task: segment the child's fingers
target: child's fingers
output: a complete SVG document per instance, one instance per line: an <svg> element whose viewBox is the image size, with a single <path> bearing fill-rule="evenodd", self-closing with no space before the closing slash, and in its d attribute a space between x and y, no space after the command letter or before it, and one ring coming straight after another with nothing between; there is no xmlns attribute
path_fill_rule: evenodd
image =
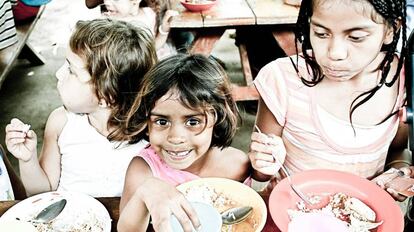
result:
<svg viewBox="0 0 414 232"><path fill-rule="evenodd" d="M400 202L404 201L405 199L406 201L406 197L400 194L393 189L391 188L387 188L386 191L396 200Z"/></svg>
<svg viewBox="0 0 414 232"><path fill-rule="evenodd" d="M181 225L184 231L187 232L191 232L193 231L192 228L191 220L190 220L188 215L186 213L181 207L176 207L178 208L173 209L173 213Z"/></svg>
<svg viewBox="0 0 414 232"><path fill-rule="evenodd" d="M268 136L266 134L257 132L253 132L251 136L251 141L257 142L261 143L266 144L267 140L268 140Z"/></svg>
<svg viewBox="0 0 414 232"><path fill-rule="evenodd" d="M263 168L267 167L272 166L275 164L272 162L261 160L256 160L255 165L258 168Z"/></svg>
<svg viewBox="0 0 414 232"><path fill-rule="evenodd" d="M18 144L23 143L25 142L25 138L24 137L22 138L8 138L6 139L6 143L9 147L9 145L14 145Z"/></svg>
<svg viewBox="0 0 414 232"><path fill-rule="evenodd" d="M260 161L258 160L268 162L270 163L274 163L275 161L274 157L272 155L268 154L261 153L257 152L259 153L254 153L254 159L258 161Z"/></svg>
<svg viewBox="0 0 414 232"><path fill-rule="evenodd" d="M189 202L188 201L184 201L183 203L182 201L182 206L185 212L188 216L190 220L193 227L197 229L198 228L201 226L201 222L200 222L196 212ZM192 231L191 229L190 231Z"/></svg>
<svg viewBox="0 0 414 232"><path fill-rule="evenodd" d="M10 124L14 125L23 124L24 124L22 121L17 118L13 118L13 120L12 118Z"/></svg>
<svg viewBox="0 0 414 232"><path fill-rule="evenodd" d="M14 131L6 133L5 138L6 144L9 140L9 142L14 144L24 142L26 138L26 134L22 132Z"/></svg>
<svg viewBox="0 0 414 232"><path fill-rule="evenodd" d="M171 223L170 225L170 220L164 220L158 224L153 225L155 230L158 231L172 232Z"/></svg>
<svg viewBox="0 0 414 232"><path fill-rule="evenodd" d="M11 123L6 126L5 131L7 132L18 131L26 133L29 131L31 126L29 124L25 124L19 120L17 119L12 119Z"/></svg>

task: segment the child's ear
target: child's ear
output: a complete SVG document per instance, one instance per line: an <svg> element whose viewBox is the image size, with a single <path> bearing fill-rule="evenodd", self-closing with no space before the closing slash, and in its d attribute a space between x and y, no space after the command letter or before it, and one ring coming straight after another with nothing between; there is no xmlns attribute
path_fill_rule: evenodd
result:
<svg viewBox="0 0 414 232"><path fill-rule="evenodd" d="M109 102L108 104L107 101L104 99L100 99L98 105L100 106L98 107L105 108L106 108L110 106Z"/></svg>
<svg viewBox="0 0 414 232"><path fill-rule="evenodd" d="M394 30L392 28L388 28L386 33L385 36L384 40L384 44L388 45L389 44L393 41Z"/></svg>
<svg viewBox="0 0 414 232"><path fill-rule="evenodd" d="M385 36L384 43L388 45L388 44L392 43L394 35L394 28L393 30L392 26L388 26L387 29ZM397 31L400 31L401 25L401 20L399 19L395 21L396 25Z"/></svg>

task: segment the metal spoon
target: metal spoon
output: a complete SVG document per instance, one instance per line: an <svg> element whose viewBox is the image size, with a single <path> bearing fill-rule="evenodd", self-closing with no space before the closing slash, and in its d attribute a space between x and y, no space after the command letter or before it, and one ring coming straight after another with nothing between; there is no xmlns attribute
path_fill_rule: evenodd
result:
<svg viewBox="0 0 414 232"><path fill-rule="evenodd" d="M236 224L241 222L247 218L252 212L253 211L253 207L249 206L241 206L243 207L239 207L231 208L221 213L222 220L223 224L228 225Z"/></svg>
<svg viewBox="0 0 414 232"><path fill-rule="evenodd" d="M62 199L58 201L57 201L43 209L40 213L31 220L31 222L43 223L47 223L49 222L58 216L64 208L67 202L67 200L66 199Z"/></svg>
<svg viewBox="0 0 414 232"><path fill-rule="evenodd" d="M272 151L272 156L273 156L275 160L281 168L288 180L288 182L291 188L296 195L304 201L306 205L312 206L312 203L305 194L296 187L292 182L289 171L285 168L283 164L279 159L277 155ZM255 127L256 129L261 135L262 133L260 129L256 124Z"/></svg>

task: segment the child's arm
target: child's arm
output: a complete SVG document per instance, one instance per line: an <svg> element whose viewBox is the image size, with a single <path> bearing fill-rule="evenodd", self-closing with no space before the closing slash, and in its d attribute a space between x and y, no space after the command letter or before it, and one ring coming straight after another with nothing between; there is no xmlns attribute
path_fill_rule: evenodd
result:
<svg viewBox="0 0 414 232"><path fill-rule="evenodd" d="M396 168L402 170L404 173L414 179L414 166L412 166L412 154L407 150L408 138L408 126L404 122L400 122L397 133L392 142L389 148L385 167L385 171L391 168ZM407 198L403 196L392 189L387 189L387 193L388 191L394 199L399 201L403 201Z"/></svg>
<svg viewBox="0 0 414 232"><path fill-rule="evenodd" d="M400 122L397 132L397 133L392 142L389 148L386 163L385 169L388 169L392 167L397 168L399 168L412 165L412 161L411 154L405 149L407 149L408 139L408 126L404 122Z"/></svg>
<svg viewBox="0 0 414 232"><path fill-rule="evenodd" d="M35 132L32 130L26 133L21 131L24 124L19 119L13 119L10 124L6 126L6 144L8 149L15 157L19 159L20 176L28 194L29 195L47 191L56 190L59 182L60 174L60 155L57 143L58 134L59 134L66 120L63 107L53 111L50 115L46 124L44 139L41 155L40 163L37 154L37 148L36 150L37 138Z"/></svg>
<svg viewBox="0 0 414 232"><path fill-rule="evenodd" d="M167 41L170 30L170 22L173 16L179 15L178 14L178 12L173 10L167 10L165 13L165 14L159 27L157 28L158 32L156 36L155 41L156 49L158 49L162 47L166 42Z"/></svg>
<svg viewBox="0 0 414 232"><path fill-rule="evenodd" d="M286 152L281 136L283 128L277 121L261 98L259 101L258 111L256 117L256 124L262 133L254 132L252 134L249 155L250 160L254 169L252 177L256 180L261 181L268 181L280 168L272 156L272 151L275 153L280 161L284 162Z"/></svg>
<svg viewBox="0 0 414 232"><path fill-rule="evenodd" d="M191 222L198 227L199 222L195 212L182 194L171 185L163 181L153 177L150 169L143 159L136 156L130 164L127 171L124 189L121 199L120 206L120 215L117 227L118 231L122 232L135 231L146 231L148 226L150 214L152 219L152 225L156 231L171 231L170 220L171 215L174 214L181 223L186 231L192 231Z"/></svg>

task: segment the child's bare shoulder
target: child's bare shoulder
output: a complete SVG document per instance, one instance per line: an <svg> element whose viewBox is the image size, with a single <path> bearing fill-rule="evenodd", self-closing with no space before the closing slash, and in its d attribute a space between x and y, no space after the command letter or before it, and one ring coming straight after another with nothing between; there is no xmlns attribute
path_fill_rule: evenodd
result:
<svg viewBox="0 0 414 232"><path fill-rule="evenodd" d="M228 147L222 150L221 149L220 160L220 164L226 172L228 176L224 176L227 178L234 179L240 180L238 181L243 181L247 178L249 170L250 170L250 163L247 154L241 150L238 149L233 147Z"/></svg>
<svg viewBox="0 0 414 232"><path fill-rule="evenodd" d="M48 118L46 125L45 132L53 133L57 135L59 135L63 129L63 128L67 121L67 118L66 111L63 106L58 108L57 108L51 112Z"/></svg>

